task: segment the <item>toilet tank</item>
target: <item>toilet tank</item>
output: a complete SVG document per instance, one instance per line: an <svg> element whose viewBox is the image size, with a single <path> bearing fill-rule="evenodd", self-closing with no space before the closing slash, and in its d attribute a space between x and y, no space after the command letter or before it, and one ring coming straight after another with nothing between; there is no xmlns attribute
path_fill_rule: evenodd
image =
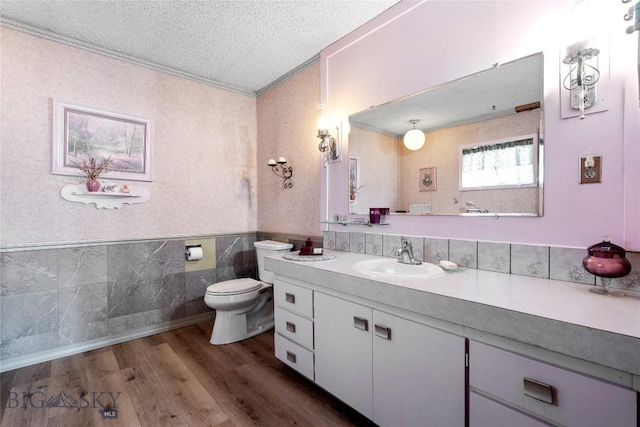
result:
<svg viewBox="0 0 640 427"><path fill-rule="evenodd" d="M264 270L264 257L270 255L283 254L288 252L293 248L293 244L267 240L259 241L254 242L254 247L256 248L256 252L260 281L267 282L265 283L273 284L273 273Z"/></svg>

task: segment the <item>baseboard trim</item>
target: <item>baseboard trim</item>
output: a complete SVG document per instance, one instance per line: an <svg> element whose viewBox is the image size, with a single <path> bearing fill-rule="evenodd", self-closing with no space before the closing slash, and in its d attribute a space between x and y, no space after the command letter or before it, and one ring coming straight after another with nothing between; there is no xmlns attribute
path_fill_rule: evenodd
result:
<svg viewBox="0 0 640 427"><path fill-rule="evenodd" d="M1 361L0 362L0 373L36 364L41 363L76 354L144 337L153 335L210 320L215 319L215 311L214 311L178 320L172 321L137 329L116 335L97 339L54 349L55 350L47 350L25 356L21 356Z"/></svg>

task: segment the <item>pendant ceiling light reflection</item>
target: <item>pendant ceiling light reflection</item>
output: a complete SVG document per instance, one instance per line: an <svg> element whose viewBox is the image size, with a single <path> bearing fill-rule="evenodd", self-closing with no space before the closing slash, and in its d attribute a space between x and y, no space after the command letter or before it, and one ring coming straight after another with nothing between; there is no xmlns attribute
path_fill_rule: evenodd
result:
<svg viewBox="0 0 640 427"><path fill-rule="evenodd" d="M409 121L414 127L413 129L408 131L404 136L404 144L407 149L412 150L417 150L423 147L425 140L425 135L421 130L415 129L415 125L420 121L418 119L414 119Z"/></svg>

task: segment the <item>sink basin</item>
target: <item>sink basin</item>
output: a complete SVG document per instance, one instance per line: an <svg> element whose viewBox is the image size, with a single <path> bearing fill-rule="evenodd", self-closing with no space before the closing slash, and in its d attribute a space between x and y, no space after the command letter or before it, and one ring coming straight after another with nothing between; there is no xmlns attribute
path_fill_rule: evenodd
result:
<svg viewBox="0 0 640 427"><path fill-rule="evenodd" d="M412 265L399 263L394 257L389 259L376 259L360 261L354 264L353 267L358 272L371 275L377 277L400 278L405 279L425 279L432 278L444 275L444 271L439 267L430 263L423 263L419 265Z"/></svg>

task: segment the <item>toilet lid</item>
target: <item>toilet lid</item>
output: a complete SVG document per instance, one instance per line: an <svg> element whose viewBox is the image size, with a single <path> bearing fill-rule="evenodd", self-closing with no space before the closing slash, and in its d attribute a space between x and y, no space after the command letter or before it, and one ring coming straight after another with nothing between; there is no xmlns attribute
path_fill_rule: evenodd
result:
<svg viewBox="0 0 640 427"><path fill-rule="evenodd" d="M279 251L293 248L293 244L289 243L280 242L271 240L265 240L259 241L254 242L254 247L257 248L272 250Z"/></svg>
<svg viewBox="0 0 640 427"><path fill-rule="evenodd" d="M207 294L224 295L233 295L247 293L258 289L263 285L259 282L250 278L242 278L240 279L236 279L225 281L210 285L207 288Z"/></svg>

